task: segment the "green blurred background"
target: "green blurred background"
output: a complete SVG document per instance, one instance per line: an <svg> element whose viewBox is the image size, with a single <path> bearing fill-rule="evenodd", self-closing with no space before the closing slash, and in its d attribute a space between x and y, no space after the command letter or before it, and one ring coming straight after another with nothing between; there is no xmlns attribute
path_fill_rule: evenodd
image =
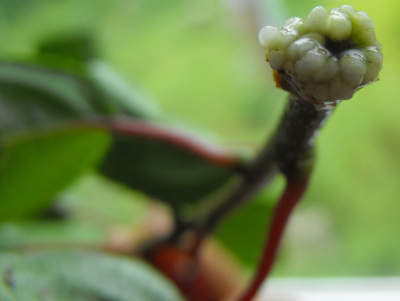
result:
<svg viewBox="0 0 400 301"><path fill-rule="evenodd" d="M279 25L292 16L305 17L314 6L325 5L328 9L349 3L357 10L366 11L375 22L377 38L383 44L384 66L380 76L380 81L357 92L352 100L341 103L322 131L318 141L318 161L310 189L291 222L277 267L273 274L277 276L375 276L400 275L400 184L400 131L398 89L400 79L398 50L400 46L400 2L387 0L375 1L340 1L292 0L279 1L255 0L169 0L0 0L0 57L5 58L19 58L33 56L38 43L44 39L67 33L89 32L93 37L101 58L110 64L149 98L160 103L166 113L191 124L201 132L215 132L214 141L232 145L246 143L260 147L273 129L279 118L285 102L286 93L275 88L271 78L271 72L257 37L259 28L264 25ZM244 258L245 265L252 266L257 249L249 253L248 234L253 229L256 237L269 217L253 208L247 208L250 218L246 219L246 214L235 216L219 234L236 255ZM93 175L77 183L70 193L90 200L95 190L104 189L97 194L105 199L106 184ZM72 225L63 229L65 237L80 237L82 241L97 241L96 233ZM122 198L126 207L142 208L142 203L129 204L126 189L119 187L109 194L109 198ZM263 193L269 203L282 185L282 179L278 179L270 190ZM38 226L35 230L24 234L42 237L46 227ZM114 209L119 219L128 220L133 217L121 216L127 211ZM109 212L107 201L101 204L103 212ZM13 231L8 224L8 235L12 236Z"/></svg>

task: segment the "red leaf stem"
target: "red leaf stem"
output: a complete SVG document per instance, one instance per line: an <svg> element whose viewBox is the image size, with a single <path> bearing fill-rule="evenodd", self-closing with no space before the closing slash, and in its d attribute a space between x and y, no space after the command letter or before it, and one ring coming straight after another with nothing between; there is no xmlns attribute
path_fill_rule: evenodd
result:
<svg viewBox="0 0 400 301"><path fill-rule="evenodd" d="M213 163L220 166L230 167L234 168L239 166L243 162L237 152L212 144L206 140L199 137L187 131L171 126L152 122L140 121L129 119L126 120L122 119L114 120L103 121L99 125L117 133L160 141L174 145L190 152L206 161Z"/></svg>
<svg viewBox="0 0 400 301"><path fill-rule="evenodd" d="M284 191L274 210L267 235L266 243L258 269L248 289L239 300L242 301L251 301L254 297L263 282L269 274L274 264L281 240L288 220L293 210L304 194L307 188L309 180L309 175L306 176L302 175L300 176L287 178L287 183Z"/></svg>

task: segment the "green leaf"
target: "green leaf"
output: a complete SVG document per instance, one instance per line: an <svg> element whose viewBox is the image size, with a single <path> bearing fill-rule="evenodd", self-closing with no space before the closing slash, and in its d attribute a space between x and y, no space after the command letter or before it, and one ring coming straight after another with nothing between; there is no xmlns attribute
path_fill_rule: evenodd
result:
<svg viewBox="0 0 400 301"><path fill-rule="evenodd" d="M284 180L283 176L278 176L266 189L251 202L229 216L221 225L217 230L216 235L235 256L247 266L252 268L256 267L265 239L267 228L272 211L274 207L274 203L278 197L284 185Z"/></svg>
<svg viewBox="0 0 400 301"><path fill-rule="evenodd" d="M149 266L139 260L135 259L84 251L47 251L41 252L17 254L13 253L6 253L0 254L0 273L3 281L0 281L0 299L5 301L56 300L68 301L73 300L81 300L146 301L176 301L183 300L173 285Z"/></svg>
<svg viewBox="0 0 400 301"><path fill-rule="evenodd" d="M116 106L104 100L99 92L89 80L77 75L43 67L31 64L0 62L0 142L4 135L12 134L17 131L32 130L32 128L45 127L50 125L57 124L85 119L86 120L99 116L110 115L118 112Z"/></svg>
<svg viewBox="0 0 400 301"><path fill-rule="evenodd" d="M64 187L85 169L96 164L107 148L106 130L113 130L113 144L100 170L107 176L169 203L176 207L195 202L207 196L222 185L234 174L235 162L229 165L206 159L196 150L207 148L195 135L188 136L163 125L152 126L132 117L151 118L156 119L160 116L156 109L147 106L134 91L106 66L95 61L88 68L93 80L80 75L27 64L0 63L0 187L5 187L0 196L6 207L0 215L0 219L23 216L44 207L58 191ZM111 125L124 120L119 116L125 116L125 121L135 129L128 133ZM86 128L87 137L81 137L76 130L77 127ZM139 129L146 128L155 135L142 134ZM226 153L222 155L239 161L235 156ZM51 136L36 135L43 132L52 132ZM99 128L105 136L99 140Z"/></svg>
<svg viewBox="0 0 400 301"><path fill-rule="evenodd" d="M265 204L261 204L258 202L252 202L240 210L232 214L232 216L222 223L221 227L217 231L217 236L234 255L247 266L255 267L257 260L262 249L269 216L271 212L271 205Z"/></svg>
<svg viewBox="0 0 400 301"><path fill-rule="evenodd" d="M88 221L81 221L75 219L60 221L32 220L27 220L15 221L8 223L0 223L0 248L5 250L39 246L61 245L66 246L103 246L109 237L109 226L105 229L97 224L95 219ZM81 214L87 213L83 211Z"/></svg>
<svg viewBox="0 0 400 301"><path fill-rule="evenodd" d="M94 119L109 118L118 113L122 113L122 105L107 98L96 86L91 80L80 75L39 66L32 64L0 62L0 200L2 207L0 214L0 220L25 216L43 208L48 205L56 194L85 170L97 164L107 149L109 141L109 133L104 129L100 130L82 123L90 122ZM133 111L129 110L130 114L134 115Z"/></svg>
<svg viewBox="0 0 400 301"><path fill-rule="evenodd" d="M43 56L50 55L57 56L74 60L81 62L85 62L96 58L97 56L93 41L88 33L67 33L69 34L60 35L48 39L39 44L39 55Z"/></svg>
<svg viewBox="0 0 400 301"><path fill-rule="evenodd" d="M206 160L179 145L166 142L160 139L159 140L143 137L131 137L124 135L114 135L113 146L102 163L100 170L105 175L125 184L134 189L137 189L145 192L152 196L169 203L178 208L186 204L195 203L206 196L225 183L234 173L232 166L226 166L217 164Z"/></svg>
<svg viewBox="0 0 400 301"><path fill-rule="evenodd" d="M93 60L86 65L89 76L104 95L108 101L113 103L120 108L125 115L136 117L143 119L156 120L166 119L157 103L148 97L145 97L135 89L111 68L106 64L98 60Z"/></svg>
<svg viewBox="0 0 400 301"><path fill-rule="evenodd" d="M149 199L147 195L133 190L119 183L94 172L90 172L82 177L60 195L60 205L65 207L67 210L72 212L72 216L76 214L78 219L91 220L101 225L108 224L133 227L144 219L153 208L154 204ZM83 217L80 213L84 212Z"/></svg>
<svg viewBox="0 0 400 301"><path fill-rule="evenodd" d="M107 100L109 104L119 108L126 115L148 119L162 119L161 111L158 105L154 102L143 96L111 68L106 64L98 59L93 40L88 33L71 33L55 37L46 40L39 45L38 62L70 71L74 69L88 77Z"/></svg>
<svg viewBox="0 0 400 301"><path fill-rule="evenodd" d="M101 159L109 144L109 134L104 131L95 132L88 130L81 130L65 131L61 130L35 136L25 135L17 140L3 145L3 151L0 158L0 197L1 203L0 220L25 216L46 207L60 190L70 183L87 168L93 166Z"/></svg>
<svg viewBox="0 0 400 301"><path fill-rule="evenodd" d="M0 250L41 245L103 246L107 244L116 232L125 231L133 232L138 231L142 232L143 222L154 210L154 203L149 201L148 197L102 176L90 172L81 177L59 195L55 204L68 218L59 219L37 218L0 223Z"/></svg>
<svg viewBox="0 0 400 301"><path fill-rule="evenodd" d="M97 116L111 113L114 109L101 98L90 82L79 76L33 65L0 62L0 199L2 207L0 214L0 220L25 216L45 207L59 191L67 185L86 169L95 165L107 149L109 142L109 132L102 130L86 129L82 127L78 128L78 124Z"/></svg>

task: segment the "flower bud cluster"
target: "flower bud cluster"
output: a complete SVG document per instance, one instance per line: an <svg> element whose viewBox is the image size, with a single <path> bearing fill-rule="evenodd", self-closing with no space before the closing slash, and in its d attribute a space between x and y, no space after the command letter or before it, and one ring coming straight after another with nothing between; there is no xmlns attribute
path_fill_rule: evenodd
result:
<svg viewBox="0 0 400 301"><path fill-rule="evenodd" d="M296 17L288 20L281 29L271 26L267 26L261 29L259 35L260 42L266 50L267 59L273 69L295 81L301 90L301 94L307 99L324 104L335 104L341 100L350 99L356 90L377 80L382 66L383 57L381 52L382 46L376 39L374 29L374 23L366 13L356 11L350 5L344 5L329 11L321 6L315 7L310 13L305 20Z"/></svg>

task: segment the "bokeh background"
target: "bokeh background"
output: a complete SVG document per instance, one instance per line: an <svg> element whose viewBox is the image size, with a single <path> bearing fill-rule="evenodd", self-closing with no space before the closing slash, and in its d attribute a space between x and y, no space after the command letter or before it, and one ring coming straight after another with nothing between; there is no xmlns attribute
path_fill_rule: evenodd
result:
<svg viewBox="0 0 400 301"><path fill-rule="evenodd" d="M318 161L310 189L291 222L274 275L287 277L308 276L381 276L400 275L400 120L399 86L400 46L400 2L392 0L370 1L350 0L345 3L339 1L293 0L169 0L0 0L0 57L7 59L33 56L37 45L44 39L62 34L85 32L92 36L100 57L119 72L151 101L158 102L166 113L189 124L214 141L228 145L249 144L257 147L262 145L278 121L286 100L286 93L275 88L257 36L260 27L266 25L279 25L292 16L305 17L314 6L323 5L330 9L346 3L367 12L375 22L376 36L383 46L384 66L380 76L380 81L357 92L353 99L340 104L318 138ZM130 225L142 217L147 207L144 196L109 182L93 173L89 173L59 195L67 204L84 208L74 222L50 225L36 222L8 223L0 227L0 237L12 240L65 240L95 243L102 239L110 224ZM219 231L218 235L230 251L250 269L254 264L261 241L260 235L268 220L268 214L256 207L249 207L229 219ZM283 184L279 177L255 202L272 204ZM83 222L85 214L97 215L94 223Z"/></svg>

